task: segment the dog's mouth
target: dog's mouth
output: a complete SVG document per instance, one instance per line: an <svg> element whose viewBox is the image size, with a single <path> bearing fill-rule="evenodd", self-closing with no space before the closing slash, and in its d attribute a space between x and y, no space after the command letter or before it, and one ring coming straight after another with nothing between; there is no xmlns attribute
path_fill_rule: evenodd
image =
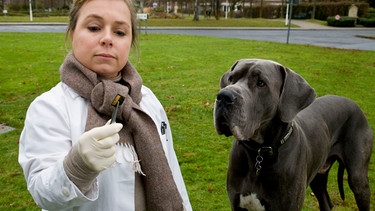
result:
<svg viewBox="0 0 375 211"><path fill-rule="evenodd" d="M217 98L215 104L214 114L216 131L220 135L224 135L228 137L233 136L238 139L243 139L244 137L242 130L239 124L240 120L243 117L237 117L236 113L243 113L239 109L237 105L242 97L238 97L232 90L227 89L223 89L218 93Z"/></svg>
<svg viewBox="0 0 375 211"><path fill-rule="evenodd" d="M233 136L237 139L242 140L245 138L243 134L240 126L235 124L226 117L229 115L227 112L224 112L224 114L219 114L215 116L215 124L216 130L219 135L225 135L226 137Z"/></svg>
<svg viewBox="0 0 375 211"><path fill-rule="evenodd" d="M215 111L215 126L216 130L219 135L225 135L226 137L233 136L237 139L240 140L245 140L246 138L244 133L242 127L237 123L242 121L236 121L231 118L233 118L232 113L234 111L224 108L217 108L216 106Z"/></svg>
<svg viewBox="0 0 375 211"><path fill-rule="evenodd" d="M222 134L228 137L233 135L232 130L231 132L231 128L228 122L222 115L221 118L220 116L218 120L217 118L216 127L217 132L219 135L223 135Z"/></svg>
<svg viewBox="0 0 375 211"><path fill-rule="evenodd" d="M222 89L218 94L216 98L214 114L215 120L215 126L218 134L221 135L223 134L228 137L229 136L233 135L231 129L230 121L229 121L231 113L232 107L236 99L232 91L227 89Z"/></svg>
<svg viewBox="0 0 375 211"><path fill-rule="evenodd" d="M214 114L214 123L216 130L219 135L231 136L233 135L231 129L229 118L230 118L230 112L228 108L222 104L219 103L221 102L216 101L215 105Z"/></svg>
<svg viewBox="0 0 375 211"><path fill-rule="evenodd" d="M219 135L225 135L226 137L233 136L237 139L240 140L245 140L247 139L242 132L242 131L239 126L231 124L230 124L227 122L218 122L216 128Z"/></svg>

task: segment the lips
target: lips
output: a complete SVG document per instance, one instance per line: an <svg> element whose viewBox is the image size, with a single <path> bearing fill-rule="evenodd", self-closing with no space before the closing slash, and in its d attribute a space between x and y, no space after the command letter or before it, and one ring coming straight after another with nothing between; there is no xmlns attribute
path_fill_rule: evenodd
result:
<svg viewBox="0 0 375 211"><path fill-rule="evenodd" d="M218 132L219 134L223 134L227 137L232 136L233 134L231 130L231 128L227 122L218 122L217 127Z"/></svg>
<svg viewBox="0 0 375 211"><path fill-rule="evenodd" d="M112 59L116 58L112 55L107 53L98 53L100 54L96 54L95 56L103 58L108 58L109 59L114 58Z"/></svg>
<svg viewBox="0 0 375 211"><path fill-rule="evenodd" d="M214 118L216 130L219 135L223 134L228 137L232 135L231 128L228 117L229 113L229 112L226 107L222 106L221 106L216 103L214 114L215 112Z"/></svg>

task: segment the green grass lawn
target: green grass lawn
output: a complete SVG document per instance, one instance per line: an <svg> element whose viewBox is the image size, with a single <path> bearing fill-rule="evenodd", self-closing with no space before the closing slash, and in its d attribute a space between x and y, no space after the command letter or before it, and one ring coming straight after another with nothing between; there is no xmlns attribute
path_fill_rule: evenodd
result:
<svg viewBox="0 0 375 211"><path fill-rule="evenodd" d="M335 94L351 98L362 107L373 129L375 129L375 64L373 51L343 50L313 46L230 39L193 36L141 34L139 54L132 54L131 60L143 77L144 84L152 89L164 106L170 119L175 148L181 167L192 205L194 210L231 210L225 187L228 158L232 139L216 135L213 123L213 107L216 95L219 90L219 79L238 58L261 58L274 60L292 69L302 75L315 89L318 95ZM34 98L54 86L59 80L59 68L68 50L65 43L65 35L61 33L0 33L1 50L0 55L0 122L16 128L14 131L0 135L0 210L41 210L34 203L27 190L22 171L17 161L18 151L18 142L27 108ZM344 202L340 199L336 181L336 166L330 171L329 192L337 210L355 210L355 202L347 183L344 183L347 198ZM375 155L373 155L370 163L369 177L372 190L372 207L375 208ZM317 202L308 189L303 210L318 210Z"/></svg>
<svg viewBox="0 0 375 211"><path fill-rule="evenodd" d="M68 23L69 19L69 17L67 16L49 16L45 17L33 17L33 21L31 22L55 22L64 23ZM0 18L0 22L30 22L30 16L26 16L26 15L24 16L4 16Z"/></svg>
<svg viewBox="0 0 375 211"><path fill-rule="evenodd" d="M190 27L279 27L286 28L284 19L268 19L256 18L252 19L246 18L230 18L226 19L221 17L218 21L214 17L208 18L200 17L199 21L193 21L193 15L184 15L183 18L177 19L152 18L147 20L147 26L154 27L167 26ZM50 16L46 17L33 17L33 23L44 23L48 22L67 23L69 18L66 16ZM31 22L29 16L9 16L5 17L0 17L0 23L3 22L11 23L12 22L24 22L26 23ZM140 21L142 26L146 24L144 21ZM291 27L297 27L292 24Z"/></svg>

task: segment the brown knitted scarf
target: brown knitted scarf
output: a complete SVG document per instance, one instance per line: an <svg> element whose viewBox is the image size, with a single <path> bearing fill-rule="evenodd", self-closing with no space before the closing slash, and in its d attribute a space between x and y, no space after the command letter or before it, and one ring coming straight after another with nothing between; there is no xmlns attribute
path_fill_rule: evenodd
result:
<svg viewBox="0 0 375 211"><path fill-rule="evenodd" d="M123 123L124 127L119 133L121 143L133 145L141 162L142 169L145 174L142 178L143 185L145 190L147 210L166 210L170 211L179 210L183 210L183 202L175 183L162 146L156 126L152 119L140 108L142 81L141 77L132 65L128 62L125 67L121 70L123 81L125 85L108 80L99 80L97 74L83 66L74 56L71 51L66 57L64 62L60 68L61 76L61 81L65 83L72 88L81 96L90 102L86 126L86 131L99 126L103 126L111 117L114 108L111 104L117 94L124 96L125 100L119 108L117 116L117 121Z"/></svg>

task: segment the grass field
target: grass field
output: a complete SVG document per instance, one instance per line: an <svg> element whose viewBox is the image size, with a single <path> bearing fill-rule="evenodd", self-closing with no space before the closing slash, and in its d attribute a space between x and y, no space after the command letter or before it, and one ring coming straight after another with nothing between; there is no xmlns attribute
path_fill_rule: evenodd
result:
<svg viewBox="0 0 375 211"><path fill-rule="evenodd" d="M284 44L267 42L178 35L147 35L141 34L139 54L134 53L131 60L143 77L144 84L152 89L164 106L170 120L175 147L192 205L194 210L230 210L229 201L226 195L225 185L228 157L232 139L217 135L214 128L212 112L216 94L219 90L219 82L221 75L239 58L261 58L274 60L292 69L302 75L315 89L318 95L335 94L349 97L358 103L364 111L373 129L375 129L375 64L373 51L342 50L304 45ZM27 108L34 98L54 86L59 80L59 67L68 50L65 44L65 35L60 33L0 33L1 50L0 55L0 122L16 128L14 131L0 135L0 210L41 210L34 203L27 190L22 171L17 162L18 150L18 142ZM347 183L344 183L347 198L344 202L340 199L336 181L336 165L331 171L329 183L329 193L335 205L335 210L355 210L355 202ZM375 208L375 155L373 155L370 163L369 177L372 190L372 208ZM308 188L303 210L318 210L317 202Z"/></svg>
<svg viewBox="0 0 375 211"><path fill-rule="evenodd" d="M193 21L193 15L184 15L183 18L177 19L151 18L147 20L147 26L153 27L164 26L192 27L281 27L286 28L284 19L273 19L251 18L253 19L245 18L227 18L229 19L221 18L218 21L214 18L208 18L200 17L199 21ZM46 17L33 17L33 23L46 23L50 22L61 23L67 23L69 19L67 16L50 16ZM3 22L9 23L16 22L22 22L29 23L30 21L29 16L9 16L0 18L0 23ZM145 21L141 21L141 25L145 25ZM297 26L291 23L291 27L295 27Z"/></svg>

